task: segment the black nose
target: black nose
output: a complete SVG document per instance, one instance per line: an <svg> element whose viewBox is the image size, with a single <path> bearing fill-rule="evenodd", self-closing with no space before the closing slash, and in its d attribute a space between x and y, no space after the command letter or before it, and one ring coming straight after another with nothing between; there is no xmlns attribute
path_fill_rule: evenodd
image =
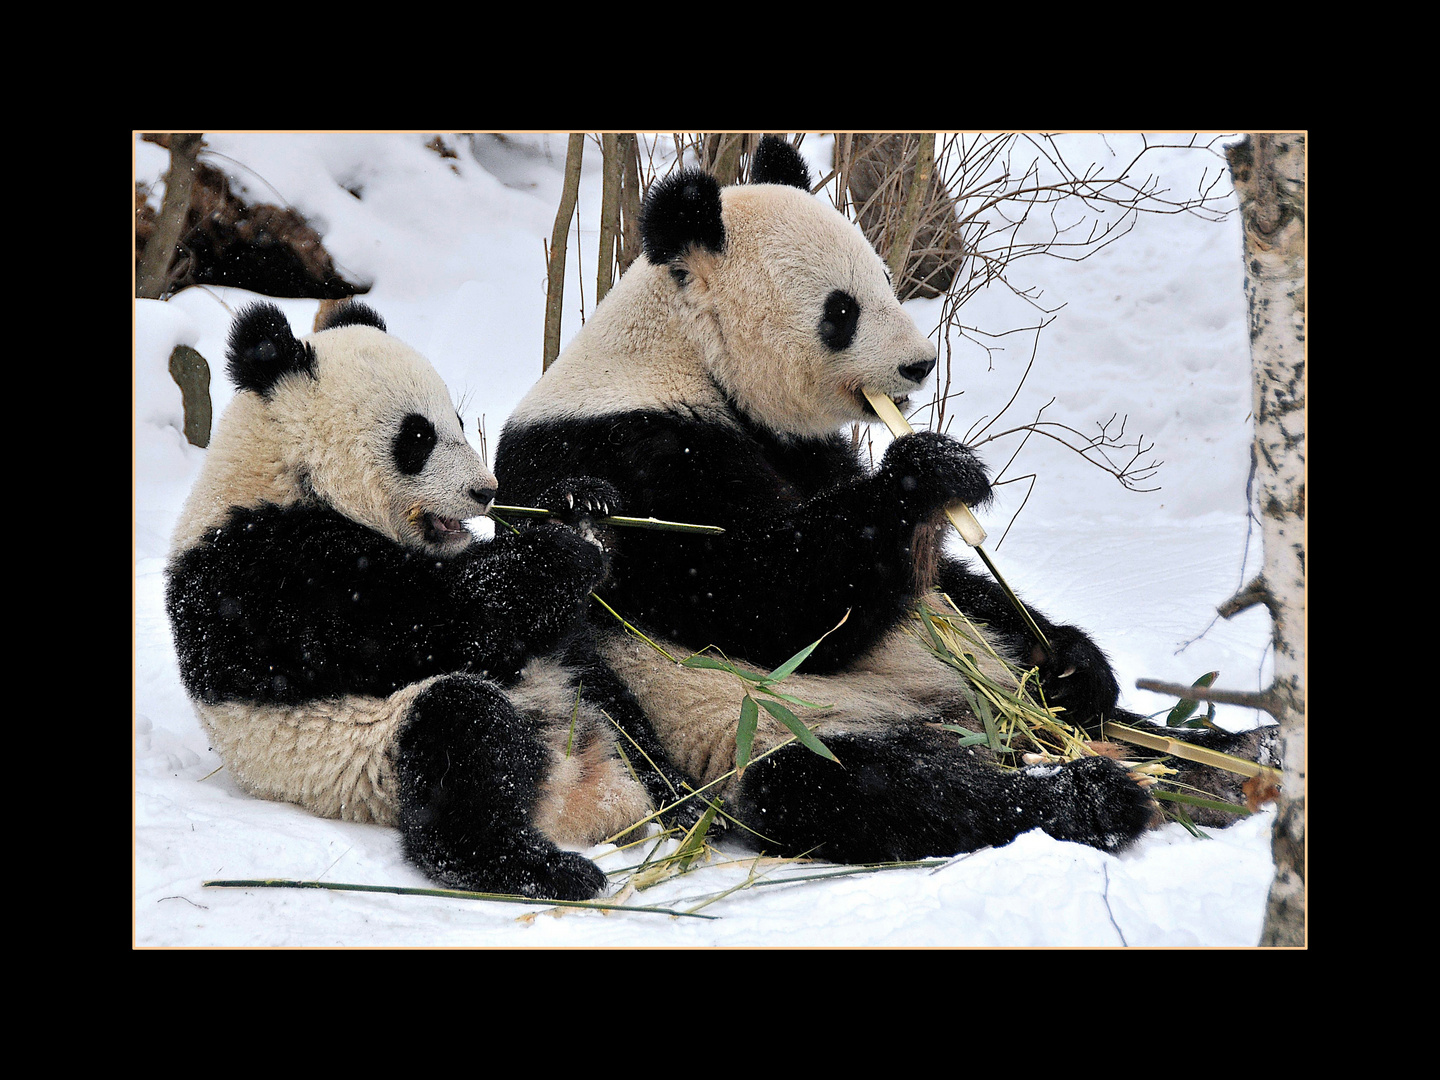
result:
<svg viewBox="0 0 1440 1080"><path fill-rule="evenodd" d="M482 505L489 505L494 499L496 495L496 488L491 487L481 489L473 488L469 490L469 495L478 503Z"/></svg>
<svg viewBox="0 0 1440 1080"><path fill-rule="evenodd" d="M898 370L906 379L916 383L922 382L935 367L937 362L934 357L900 366Z"/></svg>

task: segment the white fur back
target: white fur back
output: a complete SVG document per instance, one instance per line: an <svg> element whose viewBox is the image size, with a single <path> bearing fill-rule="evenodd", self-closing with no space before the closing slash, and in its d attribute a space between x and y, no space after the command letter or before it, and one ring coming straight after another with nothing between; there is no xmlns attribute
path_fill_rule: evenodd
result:
<svg viewBox="0 0 1440 1080"><path fill-rule="evenodd" d="M233 506L254 507L265 501L287 507L304 497L294 465L294 456L281 429L267 420L265 401L254 393L238 393L224 412L207 452L200 474L185 503L171 539L172 554L192 547L207 530L220 524Z"/></svg>
<svg viewBox="0 0 1440 1080"><path fill-rule="evenodd" d="M730 424L724 400L706 371L703 351L698 342L707 334L703 315L672 279L667 269L640 260L633 264L586 325L514 410L510 420L522 424L538 420L593 418L636 410L681 411Z"/></svg>

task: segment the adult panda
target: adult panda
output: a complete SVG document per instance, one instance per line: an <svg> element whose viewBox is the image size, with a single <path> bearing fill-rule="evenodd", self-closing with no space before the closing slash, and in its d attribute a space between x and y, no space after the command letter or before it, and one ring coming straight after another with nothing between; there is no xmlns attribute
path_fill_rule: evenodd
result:
<svg viewBox="0 0 1440 1080"><path fill-rule="evenodd" d="M496 472L508 500L539 502L561 476L591 473L618 488L625 513L720 525L724 535L705 537L631 531L616 538L606 602L682 656L712 645L766 671L824 635L824 640L787 685L797 697L830 706L804 715L841 763L787 746L718 786L745 839L767 851L857 861L942 855L1003 843L1031 828L1114 852L1132 842L1154 818L1155 804L1123 768L1099 756L1068 765L1003 770L937 725L978 726L956 677L901 626L919 596L936 583L1012 657L1037 665L1048 700L1076 720L1094 720L1116 706L1118 684L1102 652L1083 632L1033 613L1053 648L1039 651L995 583L939 552L938 515L954 499L978 506L990 496L986 470L964 445L929 431L898 437L873 471L864 468L842 425L876 419L860 390L870 386L903 403L935 367L935 351L897 302L884 264L854 225L809 193L809 170L787 141L767 136L754 154L752 183L722 189L703 171L683 170L653 185L641 212L644 258L636 262L508 420L497 449ZM741 690L727 673L682 669L634 639L614 631L601 649L613 673L640 704L672 760L697 783L711 783L733 769ZM753 754L775 746L789 731L762 712Z"/></svg>
<svg viewBox="0 0 1440 1080"><path fill-rule="evenodd" d="M575 529L556 522L525 524L478 543L462 523L492 506L496 481L468 442L442 379L425 359L393 337L373 310L354 302L338 309L314 335L297 340L278 307L259 303L242 311L229 334L228 371L239 393L225 413L177 526L167 569L166 602L184 685L229 774L249 793L299 804L322 816L399 826L406 854L433 880L450 887L566 899L587 899L601 890L606 877L591 861L557 846L587 847L652 812L652 797L615 752L612 723L579 698L584 642L571 634L586 596L605 573L605 555ZM578 504L570 523L583 526L600 485L566 477L544 494L552 505ZM567 642L580 660L556 658Z"/></svg>

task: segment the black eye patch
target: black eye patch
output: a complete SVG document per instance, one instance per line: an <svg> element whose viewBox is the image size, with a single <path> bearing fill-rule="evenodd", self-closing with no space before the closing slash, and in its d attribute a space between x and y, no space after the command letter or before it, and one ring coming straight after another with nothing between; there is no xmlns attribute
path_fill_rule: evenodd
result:
<svg viewBox="0 0 1440 1080"><path fill-rule="evenodd" d="M437 442L437 435L433 424L421 414L411 412L403 420L392 446L392 452L397 469L404 475L416 475L423 469Z"/></svg>
<svg viewBox="0 0 1440 1080"><path fill-rule="evenodd" d="M835 290L830 293L825 302L822 318L819 324L819 334L823 343L834 352L848 348L854 338L860 312L859 305L851 295L841 290Z"/></svg>

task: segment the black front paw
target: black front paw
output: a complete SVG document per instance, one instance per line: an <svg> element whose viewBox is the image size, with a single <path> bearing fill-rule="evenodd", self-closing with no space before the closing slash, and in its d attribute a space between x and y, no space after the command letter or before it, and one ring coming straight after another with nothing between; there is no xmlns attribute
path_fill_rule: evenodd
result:
<svg viewBox="0 0 1440 1080"><path fill-rule="evenodd" d="M598 585L608 573L609 560L603 547L582 529L575 529L550 521L539 521L530 524L524 531L527 540L535 546L535 571L546 573L556 583L555 598L564 607L570 596L583 597Z"/></svg>
<svg viewBox="0 0 1440 1080"><path fill-rule="evenodd" d="M902 503L918 507L921 513L928 513L960 500L973 508L989 501L991 490L986 467L969 448L955 440L934 432L922 431L898 437L886 451L880 467L880 476L895 486Z"/></svg>
<svg viewBox="0 0 1440 1080"><path fill-rule="evenodd" d="M1062 719L1069 723L1083 726L1091 724L1114 711L1119 695L1119 686L1108 659L1092 639L1076 626L1053 626L1044 631L1051 647L1047 650L1033 642L1028 662L1037 667L1046 704L1065 709Z"/></svg>

